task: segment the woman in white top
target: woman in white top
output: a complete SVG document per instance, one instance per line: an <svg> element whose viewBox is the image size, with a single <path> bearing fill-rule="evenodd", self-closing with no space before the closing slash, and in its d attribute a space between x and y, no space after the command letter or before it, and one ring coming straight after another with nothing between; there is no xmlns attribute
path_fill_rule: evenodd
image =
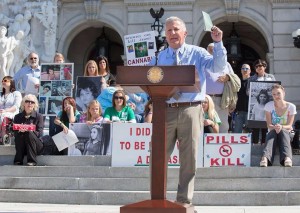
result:
<svg viewBox="0 0 300 213"><path fill-rule="evenodd" d="M266 121L267 121L268 131L265 146L260 164L261 167L266 167L273 164L276 147L278 145L279 149L280 159L280 164L288 167L292 167L292 154L291 141L293 137L291 133L295 115L297 113L295 105L291 103L284 100L285 96L285 92L283 87L277 83L272 86L272 91L273 101L271 101L265 105Z"/></svg>
<svg viewBox="0 0 300 213"><path fill-rule="evenodd" d="M5 128L6 128L2 123L4 118L6 117L10 119L13 119L15 115L19 113L19 109L21 104L22 98L22 96L20 92L16 90L15 83L12 77L10 76L5 76L2 80L2 91L0 99L0 118L1 134L1 138L5 133Z"/></svg>

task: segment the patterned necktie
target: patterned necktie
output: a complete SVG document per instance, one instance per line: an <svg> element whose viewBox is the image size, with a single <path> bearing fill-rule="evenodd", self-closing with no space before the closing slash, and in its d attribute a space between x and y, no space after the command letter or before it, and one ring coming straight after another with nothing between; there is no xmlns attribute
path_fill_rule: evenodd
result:
<svg viewBox="0 0 300 213"><path fill-rule="evenodd" d="M174 50L174 65L180 65L179 51L178 48L175 52Z"/></svg>
<svg viewBox="0 0 300 213"><path fill-rule="evenodd" d="M178 48L175 52L174 50L174 65L180 65L179 51ZM177 93L173 95L173 97L177 102L178 100L181 96L182 95L181 92L177 92Z"/></svg>

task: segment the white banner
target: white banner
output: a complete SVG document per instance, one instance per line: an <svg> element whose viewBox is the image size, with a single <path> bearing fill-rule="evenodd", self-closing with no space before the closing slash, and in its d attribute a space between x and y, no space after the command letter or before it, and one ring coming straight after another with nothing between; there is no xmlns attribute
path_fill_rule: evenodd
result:
<svg viewBox="0 0 300 213"><path fill-rule="evenodd" d="M204 167L210 167L233 166L241 166L250 167L251 163L251 133L241 134L235 134L231 133L229 134L204 134Z"/></svg>
<svg viewBox="0 0 300 213"><path fill-rule="evenodd" d="M112 167L126 167L145 166L149 166L150 158L150 147L152 132L152 123L138 123L134 124L124 123L112 123L112 139L113 143L112 152ZM168 165L174 167L179 167L179 156L178 143L177 143L171 156L170 156ZM203 167L203 146L201 141L199 146L198 157L198 167Z"/></svg>

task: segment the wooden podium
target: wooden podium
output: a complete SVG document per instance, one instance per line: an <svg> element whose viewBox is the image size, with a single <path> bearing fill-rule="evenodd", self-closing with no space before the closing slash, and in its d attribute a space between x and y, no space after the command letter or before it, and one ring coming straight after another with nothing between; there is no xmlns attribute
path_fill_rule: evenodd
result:
<svg viewBox="0 0 300 213"><path fill-rule="evenodd" d="M120 84L124 89L133 92L138 90L134 90L140 87L143 91L149 94L153 102L153 116L152 149L151 155L152 161L150 165L151 169L151 200L147 200L123 206L120 209L120 213L194 213L194 207L191 205L183 205L166 200L167 174L166 132L166 100L170 97L179 92L200 92L200 85L198 76L195 70L195 66L189 66L117 66L117 84Z"/></svg>

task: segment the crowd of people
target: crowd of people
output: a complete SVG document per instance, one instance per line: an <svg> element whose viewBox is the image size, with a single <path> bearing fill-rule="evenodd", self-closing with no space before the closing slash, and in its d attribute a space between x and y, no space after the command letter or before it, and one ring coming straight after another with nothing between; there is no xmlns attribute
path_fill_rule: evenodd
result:
<svg viewBox="0 0 300 213"><path fill-rule="evenodd" d="M261 161L260 166L264 167L272 165L276 146L278 143L280 154L280 163L285 166L292 166L292 156L290 143L292 136L292 127L296 111L295 105L285 100L285 91L282 85L274 84L270 90L262 89L257 93L255 98L257 103L249 105L249 90L251 82L262 81L275 81L275 76L266 73L267 63L261 59L254 62L255 74L251 76L251 64L242 64L241 69L241 79L234 72L231 66L227 61L227 53L222 41L223 33L216 25L212 27L211 37L214 43L209 44L206 49L185 43L187 31L184 21L177 17L171 17L166 20L165 26L168 48L162 51L151 61L149 65L181 65L195 65L200 77L201 93L180 93L179 97L172 97L167 102L167 151L170 156L178 139L179 142L180 162L180 173L177 197L177 202L190 204L192 200L196 169L197 149L202 133L229 133L228 114L235 113L233 133L241 133L246 131L247 120L257 120L266 121L266 128L251 128L253 143L266 144ZM99 95L90 82L80 85L76 97L64 97L62 104L62 109L54 116L50 116L49 132L51 136L58 132L68 132L70 123L81 122L93 125L97 123L126 122L130 123L143 122L151 123L153 118L153 103L147 94L138 94L126 93L116 82L115 76L110 72L108 60L105 56L100 56L95 60L89 60L84 68L83 76L100 77L101 91ZM6 117L13 119L13 123L28 124L35 124L35 130L31 131L24 127L15 131L16 153L14 164L22 166L24 156L27 152L27 165L32 166L37 164L36 157L41 148L39 137L43 134L44 121L43 116L37 111L38 101L35 94L29 94L26 90L30 78L40 78L41 73L38 54L33 52L27 56L27 65L20 69L13 77L5 76L2 80L2 93L0 99L0 122ZM90 154L103 153L103 144L99 138L101 128L97 126L92 126L90 138L85 145L84 154ZM63 55L58 53L54 59L55 63L65 63ZM55 79L53 73L49 71L49 79ZM67 148L61 154L67 154ZM41 85L33 85L38 89ZM42 89L47 90L47 84ZM200 131L194 131L195 127Z"/></svg>

